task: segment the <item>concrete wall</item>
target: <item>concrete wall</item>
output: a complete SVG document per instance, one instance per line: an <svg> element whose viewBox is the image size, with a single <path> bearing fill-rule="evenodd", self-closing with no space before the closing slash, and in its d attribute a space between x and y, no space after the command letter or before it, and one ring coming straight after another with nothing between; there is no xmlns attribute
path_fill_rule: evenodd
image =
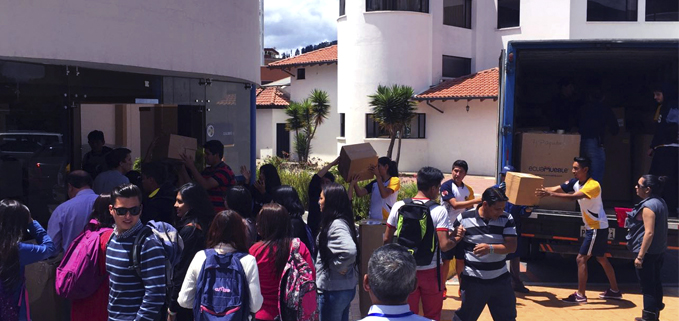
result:
<svg viewBox="0 0 679 321"><path fill-rule="evenodd" d="M292 77L291 84L287 89L289 91L291 100L300 102L307 98L314 89L319 89L327 92L330 103L330 113L322 125L318 128L312 141L312 147L311 156L316 157L328 162L334 160L339 153L335 143L337 138L340 134L340 118L338 110L338 67L335 63L330 65L312 66L305 67L305 79L297 81L296 77ZM291 133L291 149L294 149L294 133ZM296 75L297 71L294 68L291 72ZM282 111L283 115L283 121L287 118Z"/></svg>
<svg viewBox="0 0 679 321"><path fill-rule="evenodd" d="M47 60L94 67L98 65L118 65L190 73L224 76L234 79L259 83L260 47L259 1L223 0L190 1L176 0L118 0L114 1L96 0L36 0L32 1L0 1L0 44L0 57L12 59L27 59Z"/></svg>

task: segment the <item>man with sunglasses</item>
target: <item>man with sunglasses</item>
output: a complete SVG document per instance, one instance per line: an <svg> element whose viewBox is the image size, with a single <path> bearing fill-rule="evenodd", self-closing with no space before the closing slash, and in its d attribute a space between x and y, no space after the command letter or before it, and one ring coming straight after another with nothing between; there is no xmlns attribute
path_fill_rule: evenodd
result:
<svg viewBox="0 0 679 321"><path fill-rule="evenodd" d="M108 310L109 320L160 320L166 295L165 270L165 253L161 244L155 237L147 237L141 245L140 276L132 266L130 259L136 235L141 232L143 225L140 220L142 195L141 190L133 184L126 184L116 187L111 194L111 204L109 210L115 222L113 235L108 245L106 253L106 269L110 276L110 288Z"/></svg>

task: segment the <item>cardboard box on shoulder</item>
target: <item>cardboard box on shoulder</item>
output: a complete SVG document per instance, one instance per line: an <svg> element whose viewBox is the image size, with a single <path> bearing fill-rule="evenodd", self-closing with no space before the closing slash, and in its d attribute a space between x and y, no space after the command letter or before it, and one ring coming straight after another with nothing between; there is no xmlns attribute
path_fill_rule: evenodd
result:
<svg viewBox="0 0 679 321"><path fill-rule="evenodd" d="M371 165L376 166L378 158L377 154L370 143L361 143L363 144L346 145L341 148L338 170L345 181L350 181L354 175L359 174L359 180L363 180L372 179L374 175L368 170Z"/></svg>
<svg viewBox="0 0 679 321"><path fill-rule="evenodd" d="M508 172L505 177L506 189L506 195L509 199L509 202L516 205L527 206L534 206L539 204L540 198L535 195L535 191L543 186L544 180L543 178L532 174L516 172Z"/></svg>
<svg viewBox="0 0 679 321"><path fill-rule="evenodd" d="M560 185L573 177L571 170L573 162L573 158L579 156L580 144L580 134L564 134L537 132L525 132L520 135L520 172L531 174L544 178L544 187ZM544 209L564 210L575 211L575 201L565 201L558 199L546 197L540 200L539 206Z"/></svg>
<svg viewBox="0 0 679 321"><path fill-rule="evenodd" d="M151 159L154 161L166 159L172 159L181 160L180 154L185 154L193 156L197 150L197 139L192 137L188 137L172 134L160 136L156 141L152 153Z"/></svg>

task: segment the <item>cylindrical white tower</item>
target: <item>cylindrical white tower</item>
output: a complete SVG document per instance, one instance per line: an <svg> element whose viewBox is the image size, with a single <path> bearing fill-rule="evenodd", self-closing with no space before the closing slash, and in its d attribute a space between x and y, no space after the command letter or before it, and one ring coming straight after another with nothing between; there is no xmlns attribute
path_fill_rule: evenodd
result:
<svg viewBox="0 0 679 321"><path fill-rule="evenodd" d="M372 113L370 108L368 95L375 93L378 85L388 85L397 84L411 86L417 94L430 86L432 78L432 16L429 12L403 11L366 11L366 0L346 0L345 15L339 17L337 26L338 38L338 111L345 114L345 141L340 143L349 144L362 143L366 137L366 114Z"/></svg>

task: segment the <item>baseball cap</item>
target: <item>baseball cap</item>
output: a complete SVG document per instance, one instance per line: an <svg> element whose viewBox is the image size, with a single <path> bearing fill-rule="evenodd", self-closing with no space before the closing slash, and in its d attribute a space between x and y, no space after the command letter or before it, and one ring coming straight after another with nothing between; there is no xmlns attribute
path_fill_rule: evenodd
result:
<svg viewBox="0 0 679 321"><path fill-rule="evenodd" d="M505 165L501 170L500 174L506 174L506 173L511 171L511 172L515 171L515 168L511 165Z"/></svg>

